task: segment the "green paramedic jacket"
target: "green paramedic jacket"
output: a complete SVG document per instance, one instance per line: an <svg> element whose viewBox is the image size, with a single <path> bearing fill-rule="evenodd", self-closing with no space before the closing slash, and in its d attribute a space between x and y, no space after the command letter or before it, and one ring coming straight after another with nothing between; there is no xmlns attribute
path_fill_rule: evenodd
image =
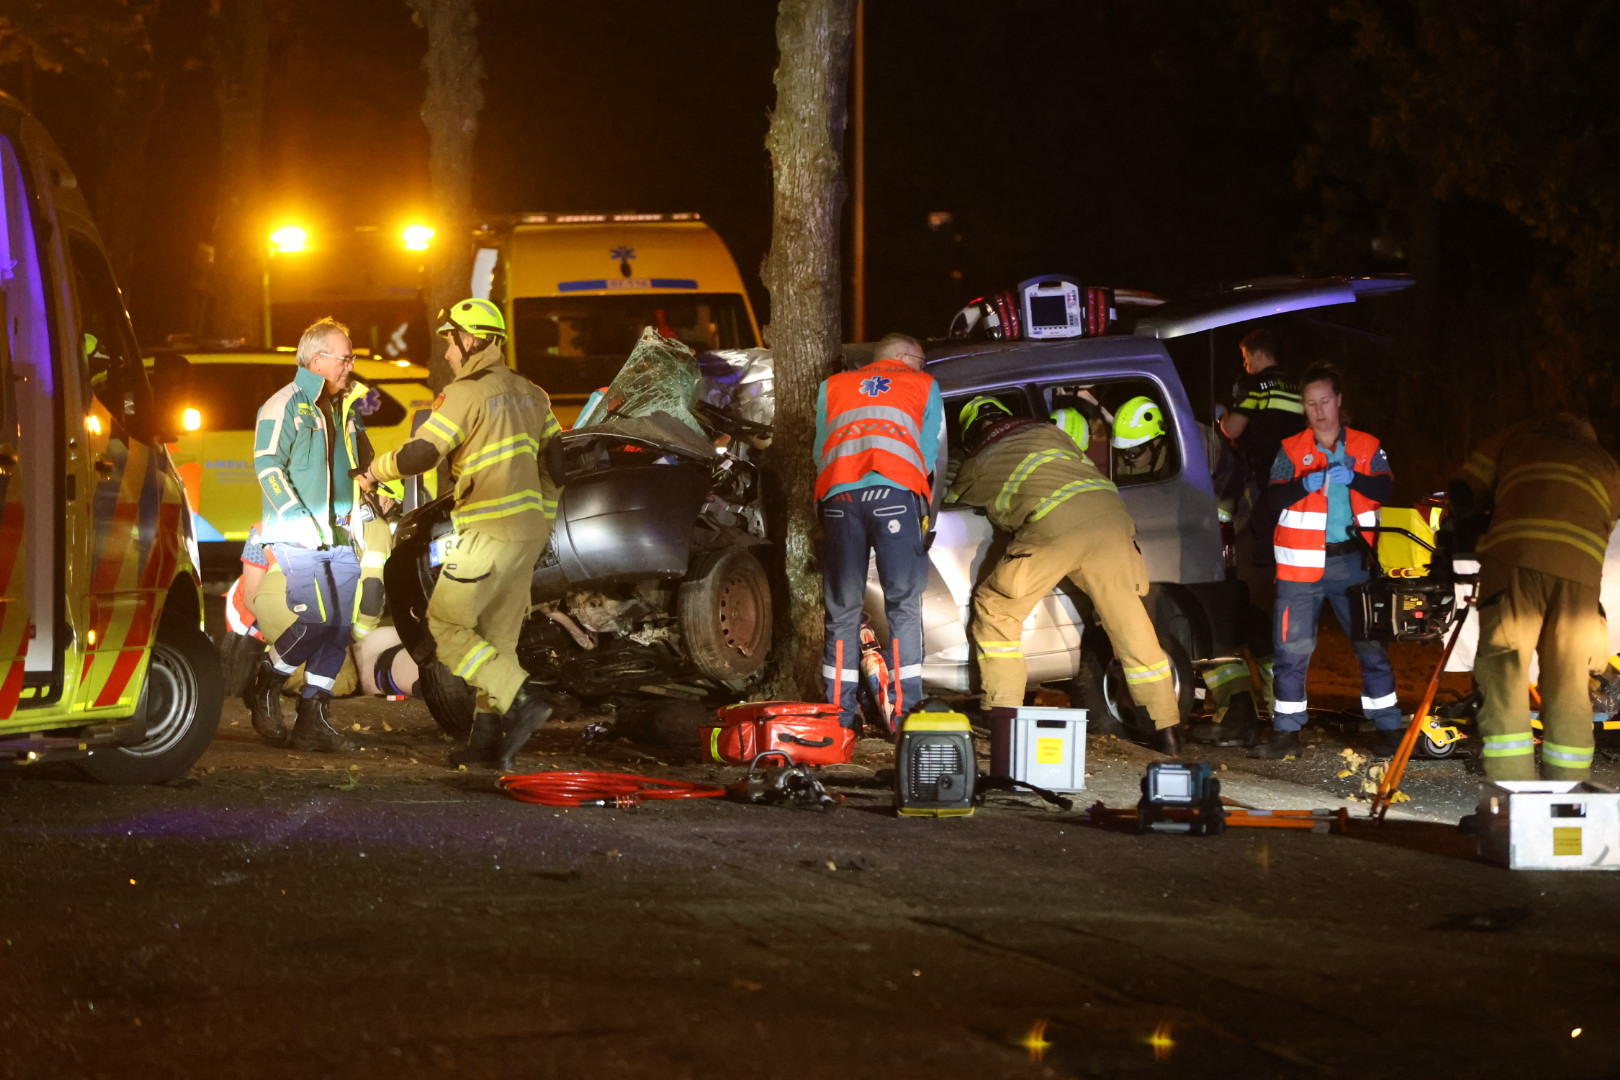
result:
<svg viewBox="0 0 1620 1080"><path fill-rule="evenodd" d="M334 454L329 456L326 412L317 404L325 380L304 367L297 368L293 381L273 394L259 410L256 425L254 466L262 496L262 543L290 543L309 548L350 544L352 540L346 528L349 511L360 504L357 482L348 477L334 490ZM365 468L373 454L357 406L369 389L357 381L338 406L344 453L351 469Z"/></svg>
<svg viewBox="0 0 1620 1080"><path fill-rule="evenodd" d="M1050 424L1033 420L1011 419L994 425L982 445L962 463L950 489L950 502L983 507L993 524L1014 534L1026 525L1039 521L1059 505L1078 494L1105 491L1124 510L1115 485L1100 472L1067 434Z"/></svg>
<svg viewBox="0 0 1620 1080"><path fill-rule="evenodd" d="M504 540L548 535L559 491L542 466L547 446L561 429L543 389L505 366L502 348L493 344L470 358L412 439L398 449L380 454L369 468L374 479L387 481L424 472L449 458L456 492L452 520L457 532L475 531Z"/></svg>

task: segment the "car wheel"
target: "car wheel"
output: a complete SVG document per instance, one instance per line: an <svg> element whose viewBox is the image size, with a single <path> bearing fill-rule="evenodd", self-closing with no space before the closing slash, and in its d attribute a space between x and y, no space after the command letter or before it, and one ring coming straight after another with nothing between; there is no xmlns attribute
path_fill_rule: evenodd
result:
<svg viewBox="0 0 1620 1080"><path fill-rule="evenodd" d="M728 547L701 557L688 579L681 584L677 601L679 628L689 657L704 675L736 689L761 670L770 652L772 625L772 608L769 580L757 559L743 547Z"/></svg>
<svg viewBox="0 0 1620 1080"><path fill-rule="evenodd" d="M184 776L206 750L217 728L224 697L219 653L211 640L197 627L175 624L161 628L151 651L146 682L143 692L148 722L145 738L138 744L97 749L77 766L92 779L105 783L138 784L159 783Z"/></svg>
<svg viewBox="0 0 1620 1080"><path fill-rule="evenodd" d="M434 660L419 666L419 691L433 718L445 732L458 739L464 739L470 730L476 706L476 692L462 679L454 674L440 662Z"/></svg>
<svg viewBox="0 0 1620 1080"><path fill-rule="evenodd" d="M227 698L240 697L255 674L266 652L266 644L260 639L226 630L219 645L220 665L222 676L222 691Z"/></svg>
<svg viewBox="0 0 1620 1080"><path fill-rule="evenodd" d="M1073 683L1073 697L1078 698L1080 706L1088 710L1088 729L1091 733L1122 734L1132 739L1146 740L1155 730L1151 719L1131 698L1121 665L1100 629L1090 627L1086 632L1081 652L1081 669ZM1193 707L1195 674L1185 649L1178 641L1160 632L1160 643L1170 662L1180 716L1184 720L1190 716Z"/></svg>

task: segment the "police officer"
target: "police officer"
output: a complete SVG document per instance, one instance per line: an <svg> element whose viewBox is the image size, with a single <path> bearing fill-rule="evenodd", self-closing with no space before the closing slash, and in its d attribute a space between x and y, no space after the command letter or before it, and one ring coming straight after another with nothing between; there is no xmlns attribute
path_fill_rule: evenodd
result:
<svg viewBox="0 0 1620 1080"><path fill-rule="evenodd" d="M1300 733L1307 719L1307 676L1323 602L1330 604L1342 628L1350 629L1348 589L1367 580L1368 543L1359 530L1375 527L1377 508L1391 495L1393 483L1387 459L1376 437L1341 423L1342 394L1337 369L1321 363L1307 370L1301 383L1308 428L1284 440L1272 470L1267 495L1279 518L1273 538L1277 574L1274 631L1276 695L1273 738L1250 752L1252 757L1275 759L1296 757L1301 747ZM1383 643L1352 642L1362 671L1362 709L1377 729L1375 752L1386 757L1399 746L1403 726L1393 671Z"/></svg>
<svg viewBox="0 0 1620 1080"><path fill-rule="evenodd" d="M290 744L296 749L332 752L345 748L346 739L332 723L328 712L334 684L347 656L360 563L354 549L361 501L353 474L370 462L371 450L357 406L366 389L352 386L353 357L347 327L327 317L309 326L300 339L294 380L271 396L257 412L254 464L263 499L262 536L286 578L286 605L297 619L272 642L260 670L244 696L256 732L275 745L287 745L288 736L280 710L280 693L288 677L302 664L306 674Z"/></svg>
<svg viewBox="0 0 1620 1080"><path fill-rule="evenodd" d="M971 627L987 706L992 708L1021 706L1027 684L1022 644L1023 623L1035 604L1066 576L1088 595L1121 663L1132 696L1147 712L1156 726L1155 747L1173 756L1180 752L1176 729L1180 716L1172 670L1142 600L1149 586L1145 564L1134 542L1135 526L1116 488L1062 430L1041 421L1016 418L996 397L978 396L966 403L959 416L967 456L950 488L952 501L983 507L992 522L1013 535L998 565L974 591Z"/></svg>
<svg viewBox="0 0 1620 1080"><path fill-rule="evenodd" d="M1480 557L1480 635L1473 673L1484 698L1478 718L1486 776L1494 780L1529 781L1538 779L1527 689L1532 655L1540 659L1539 689L1544 737L1541 747L1542 778L1554 781L1588 780L1595 751L1587 672L1602 665L1608 639L1599 598L1605 551L1620 510L1620 466L1599 446L1591 423L1566 413L1545 420L1520 422L1493 435L1476 450L1450 488L1452 514L1467 527L1489 517L1489 527L1475 549Z"/></svg>
<svg viewBox="0 0 1620 1080"><path fill-rule="evenodd" d="M858 370L836 373L823 382L818 395L816 441L818 464L816 495L825 533L823 569L825 617L823 670L829 700L840 703L842 724L855 726L860 653L860 633L869 558L874 554L891 638L898 643L898 657L892 657L901 706L921 704L923 647L922 600L928 577L926 528L943 490L945 440L942 400L935 380L923 372L924 353L915 337L890 333L879 342L873 360Z"/></svg>
<svg viewBox="0 0 1620 1080"><path fill-rule="evenodd" d="M428 471L449 457L455 492L455 539L428 605L427 619L441 663L477 690L475 715L466 748L451 755L451 765L481 765L511 771L514 755L552 711L529 686L515 650L529 608L530 580L549 539L557 489L543 467L545 448L560 429L543 390L505 366L502 345L508 333L502 312L487 299L464 299L439 315L437 332L447 339L446 357L455 376L415 437L396 450L378 456L361 482L368 485Z"/></svg>

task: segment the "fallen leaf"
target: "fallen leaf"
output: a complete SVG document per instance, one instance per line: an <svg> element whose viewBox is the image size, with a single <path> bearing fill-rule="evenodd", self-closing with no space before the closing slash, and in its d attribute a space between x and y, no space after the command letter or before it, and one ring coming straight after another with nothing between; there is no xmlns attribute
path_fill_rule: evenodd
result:
<svg viewBox="0 0 1620 1080"><path fill-rule="evenodd" d="M837 865L835 861L831 860L827 860L824 864L829 871L837 871Z"/></svg>
<svg viewBox="0 0 1620 1080"><path fill-rule="evenodd" d="M757 992L763 988L763 984L758 982L735 977L732 981L733 988Z"/></svg>

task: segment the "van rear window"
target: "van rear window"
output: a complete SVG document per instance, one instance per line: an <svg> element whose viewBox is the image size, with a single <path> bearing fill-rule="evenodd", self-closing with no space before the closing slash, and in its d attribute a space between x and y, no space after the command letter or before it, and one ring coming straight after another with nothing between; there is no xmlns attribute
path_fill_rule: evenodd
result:
<svg viewBox="0 0 1620 1080"><path fill-rule="evenodd" d="M707 349L752 347L758 344L741 297L726 293L699 293L517 298L513 304L513 339L516 369L552 395L583 395L610 383L640 339L643 329L649 326L699 352Z"/></svg>

